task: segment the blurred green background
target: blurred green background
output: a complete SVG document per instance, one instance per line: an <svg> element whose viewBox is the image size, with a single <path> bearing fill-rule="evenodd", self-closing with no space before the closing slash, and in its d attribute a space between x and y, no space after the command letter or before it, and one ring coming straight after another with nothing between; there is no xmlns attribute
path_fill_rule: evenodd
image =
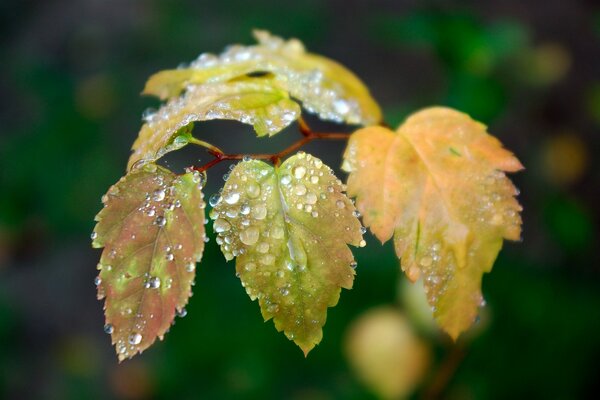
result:
<svg viewBox="0 0 600 400"><path fill-rule="evenodd" d="M600 8L595 1L534 0L460 1L220 1L49 0L45 1L3 0L0 4L0 380L1 399L214 398L359 399L406 394L415 398L486 399L524 397L546 399L597 398L600 388L597 364L600 357L600 290L599 222L600 188ZM192 60L202 51L218 52L229 43L252 43L252 28L263 28L281 36L301 38L309 49L342 62L362 78L385 109L387 121L395 126L408 114L424 106L439 104L459 108L480 120L517 155L528 169L512 177L522 193L524 226L523 243L506 243L491 274L484 276L483 290L488 305L474 329L455 346L433 329L419 302L422 297L403 282L392 247L369 240L369 247L355 251L359 264L354 291L343 291L339 305L330 310L323 342L305 359L300 350L261 318L257 304L250 301L234 274L234 263L226 263L212 239L200 265L187 317L179 319L165 339L135 359L118 365L108 336L103 333L103 312L93 284L100 252L91 248L89 237L103 192L122 175L131 145L140 126L142 110L159 105L156 100L138 96L149 74ZM201 123L195 133L230 151L248 152L281 148L295 140L293 129L270 140L255 140L249 126L228 122ZM394 342L401 367L385 365L370 353L384 335L405 338ZM311 143L306 149L338 167L342 143ZM193 148L165 160L175 169L209 157ZM228 165L221 165L210 172L207 193L217 191ZM359 371L396 371L373 381ZM374 326L376 340L360 334ZM316 127L342 130L347 128L315 123ZM384 389L404 381L404 389ZM410 377L420 364L424 373ZM388 313L368 311L385 306Z"/></svg>

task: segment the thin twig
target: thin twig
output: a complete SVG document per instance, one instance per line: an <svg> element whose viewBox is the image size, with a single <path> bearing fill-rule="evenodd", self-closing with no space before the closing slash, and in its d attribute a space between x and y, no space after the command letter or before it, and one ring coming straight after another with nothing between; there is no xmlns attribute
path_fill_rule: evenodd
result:
<svg viewBox="0 0 600 400"><path fill-rule="evenodd" d="M197 139L189 142L206 148L209 153L215 158L204 165L189 167L197 172L203 172L223 161L230 160L240 160L246 157L253 159L270 160L274 165L278 165L283 158L314 140L346 140L350 137L351 133L327 132L314 132L301 117L298 121L299 130L303 137L286 148L276 153L268 153L246 154L233 153L229 154L224 152L220 149L208 143Z"/></svg>

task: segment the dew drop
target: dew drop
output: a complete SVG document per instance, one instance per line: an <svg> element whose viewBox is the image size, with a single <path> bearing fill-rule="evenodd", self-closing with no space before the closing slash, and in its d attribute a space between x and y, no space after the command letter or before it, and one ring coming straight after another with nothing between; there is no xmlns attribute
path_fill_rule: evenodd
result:
<svg viewBox="0 0 600 400"><path fill-rule="evenodd" d="M160 278L156 277L152 277L147 281L146 286L146 288L154 289L158 289L160 287L161 283L161 282Z"/></svg>
<svg viewBox="0 0 600 400"><path fill-rule="evenodd" d="M188 272L192 272L194 271L196 267L196 263L194 262L189 262L186 266L186 271Z"/></svg>
<svg viewBox="0 0 600 400"><path fill-rule="evenodd" d="M282 185L288 185L291 181L291 176L286 174L281 177L280 181Z"/></svg>
<svg viewBox="0 0 600 400"><path fill-rule="evenodd" d="M294 187L294 191L297 195L301 196L305 194L306 194L307 190L306 188L303 184L299 184Z"/></svg>
<svg viewBox="0 0 600 400"><path fill-rule="evenodd" d="M128 339L129 344L134 345L138 345L141 343L142 339L142 335L138 333L134 333L130 335Z"/></svg>
<svg viewBox="0 0 600 400"><path fill-rule="evenodd" d="M106 334L112 334L114 331L114 327L110 324L105 324L103 329Z"/></svg>
<svg viewBox="0 0 600 400"><path fill-rule="evenodd" d="M258 240L259 236L259 232L258 228L254 227L248 227L240 232L239 234L239 238L241 242L247 245L251 245L255 244Z"/></svg>
<svg viewBox="0 0 600 400"><path fill-rule="evenodd" d="M226 203L231 204L229 205L235 204L239 201L240 197L239 193L235 192L232 192L227 195L226 195L224 199Z"/></svg>
<svg viewBox="0 0 600 400"><path fill-rule="evenodd" d="M100 276L96 276L98 277L95 277L94 282L95 286L99 286L102 282L102 280Z"/></svg>
<svg viewBox="0 0 600 400"><path fill-rule="evenodd" d="M365 240L361 240L359 243L359 247L364 247L366 246L366 242Z"/></svg>
<svg viewBox="0 0 600 400"><path fill-rule="evenodd" d="M255 206L253 210L253 215L255 219L260 220L264 219L265 218L267 214L267 210L264 204L259 204Z"/></svg>
<svg viewBox="0 0 600 400"><path fill-rule="evenodd" d="M156 201L161 201L165 199L166 194L164 189L159 189L153 192L153 200Z"/></svg>
<svg viewBox="0 0 600 400"><path fill-rule="evenodd" d="M336 206L340 209L341 209L345 208L345 204L342 200L338 200L337 202L336 200Z"/></svg>
<svg viewBox="0 0 600 400"><path fill-rule="evenodd" d="M213 194L209 199L209 204L213 207L217 206L220 202L221 200L221 196L218 194Z"/></svg>
<svg viewBox="0 0 600 400"><path fill-rule="evenodd" d="M315 204L317 201L317 196L315 193L311 192L307 193L309 194L306 194L305 200L307 204Z"/></svg>
<svg viewBox="0 0 600 400"><path fill-rule="evenodd" d="M177 309L176 312L177 316L182 318L186 316L187 314L187 310L184 308L180 308L182 309Z"/></svg>
<svg viewBox="0 0 600 400"><path fill-rule="evenodd" d="M214 231L218 233L224 232L230 230L231 226L225 219L219 218L220 219L216 219L213 225Z"/></svg>
<svg viewBox="0 0 600 400"><path fill-rule="evenodd" d="M302 179L306 173L306 168L302 166L298 166L293 169L293 174L296 179Z"/></svg>
<svg viewBox="0 0 600 400"><path fill-rule="evenodd" d="M162 216L158 216L155 220L155 224L160 227L164 227L166 223L166 219Z"/></svg>
<svg viewBox="0 0 600 400"><path fill-rule="evenodd" d="M92 232L90 236L91 239L94 240L97 238L97 232Z"/></svg>
<svg viewBox="0 0 600 400"><path fill-rule="evenodd" d="M251 198L257 198L260 194L261 191L259 185L255 183L249 183L246 188L246 191L247 195Z"/></svg>

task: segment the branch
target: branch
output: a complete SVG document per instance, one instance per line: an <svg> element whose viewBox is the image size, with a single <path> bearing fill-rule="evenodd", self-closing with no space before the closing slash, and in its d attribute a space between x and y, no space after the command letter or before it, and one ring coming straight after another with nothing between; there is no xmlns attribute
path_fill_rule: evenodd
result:
<svg viewBox="0 0 600 400"><path fill-rule="evenodd" d="M298 121L299 130L303 137L286 148L276 153L238 154L240 153L225 153L218 148L206 142L198 140L189 141L190 143L198 145L207 149L208 153L212 155L214 159L203 165L199 166L191 166L190 169L200 172L203 172L223 161L230 160L240 160L248 157L254 159L268 160L275 165L279 164L282 158L315 140L346 140L350 137L351 133L325 132L314 132L301 117Z"/></svg>

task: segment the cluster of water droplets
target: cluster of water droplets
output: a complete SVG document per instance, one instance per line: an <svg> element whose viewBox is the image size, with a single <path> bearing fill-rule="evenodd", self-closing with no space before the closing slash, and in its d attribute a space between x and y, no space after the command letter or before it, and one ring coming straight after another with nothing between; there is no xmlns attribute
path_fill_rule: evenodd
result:
<svg viewBox="0 0 600 400"><path fill-rule="evenodd" d="M292 96L300 100L308 111L318 114L321 118L338 122L357 123L375 122L365 118L358 102L348 94L346 89L332 78L324 76L320 69L308 67L300 61L305 54L304 46L297 39L284 40L265 31L256 31L255 35L260 44L248 46L234 45L228 47L219 55L204 53L188 65L181 64L179 68L187 68L207 70L213 69L221 75L212 77L213 82L228 80L234 77L254 72L272 72L282 84L287 85L287 89Z"/></svg>
<svg viewBox="0 0 600 400"><path fill-rule="evenodd" d="M477 199L476 207L473 208L472 219L476 223L484 227L484 229L494 228L503 230L507 236L516 236L520 230L521 222L520 212L522 209L514 197L520 193L513 185L503 172L498 170L494 170L486 175L479 175L474 178L480 190Z"/></svg>
<svg viewBox="0 0 600 400"><path fill-rule="evenodd" d="M146 328L147 322L155 317L154 312L142 311L147 309L141 302L149 298L140 291L138 296L127 295L120 298L120 293L129 293L132 284L141 284L145 290L155 291L156 295L163 295L174 287L173 276L186 281L180 281L176 287L180 290L188 290L189 284L193 284L193 274L197 261L199 261L206 236L198 237L190 231L190 237L200 241L197 243L173 234L174 242L165 241L166 236L160 234L171 222L178 224L188 224L190 230L195 229L189 215L198 215L198 222L203 233L204 211L205 205L202 192L206 177L198 172L190 171L184 176L171 176L157 170L156 165L148 164L130 178L138 181L121 180L104 198L105 206L128 207L124 202L136 201L127 196L120 197L120 193L125 191L120 185L127 185L127 190L135 190L136 186L153 188L143 194L141 204L121 222L121 239L126 231L133 242L138 242L142 249L147 248L153 255L146 271L139 277L139 262L148 259L143 253L121 243L107 244L98 268L102 273L94 279L94 283L98 288L98 297L103 298L105 294L104 280L110 280L111 292L115 296L111 300L111 306L107 310L107 320L112 320L103 327L106 333L113 335L117 352L120 359L131 357L140 350ZM185 316L184 303L172 310L179 316ZM130 320L134 318L134 327L125 329L121 322ZM154 249L149 245L148 240L155 240ZM180 293L173 293L172 296L180 297ZM97 237L98 233L92 233L93 239ZM130 322L126 322L124 326L130 326ZM162 311L156 315L164 315ZM184 207L190 208L187 212Z"/></svg>

